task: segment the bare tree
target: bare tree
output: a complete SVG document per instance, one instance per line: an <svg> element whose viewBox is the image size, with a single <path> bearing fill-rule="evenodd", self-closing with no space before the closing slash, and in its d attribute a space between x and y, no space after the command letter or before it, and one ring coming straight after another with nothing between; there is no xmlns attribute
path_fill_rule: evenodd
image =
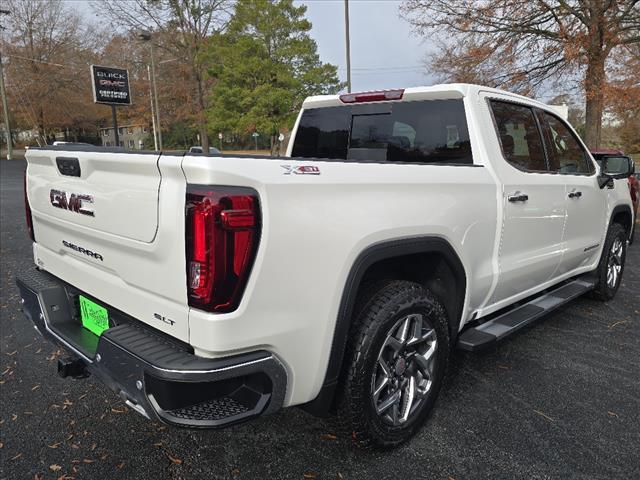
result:
<svg viewBox="0 0 640 480"><path fill-rule="evenodd" d="M231 0L129 0L131 1L98 2L95 7L97 11L107 15L126 28L132 30L151 30L156 37L152 41L160 41L159 46L174 54L178 61L188 67L189 76L188 80L192 86L193 109L200 134L202 146L208 151L209 145L205 112L208 104L206 67L203 54L208 39L223 30L230 16Z"/></svg>
<svg viewBox="0 0 640 480"><path fill-rule="evenodd" d="M83 82L82 72L88 74L87 62L93 53L88 42L89 37L78 16L61 2L54 0L8 0L6 6L10 12L7 32L2 47L9 60L7 67L7 80L9 93L13 99L12 108L18 115L20 123L31 128L37 127L41 138L50 128L73 127L82 123L82 114L90 111L86 108L90 100L90 82Z"/></svg>
<svg viewBox="0 0 640 480"><path fill-rule="evenodd" d="M606 81L606 63L613 53L628 45L640 43L640 0L409 0L400 9L419 34L425 35L435 32L445 34L449 39L442 55L438 55L435 64L441 71L448 62L452 76L478 78L482 81L497 86L509 86L521 89L528 85L533 87L550 78L559 79L561 74L577 72L581 75L586 107L586 143L592 147L598 147L600 143Z"/></svg>

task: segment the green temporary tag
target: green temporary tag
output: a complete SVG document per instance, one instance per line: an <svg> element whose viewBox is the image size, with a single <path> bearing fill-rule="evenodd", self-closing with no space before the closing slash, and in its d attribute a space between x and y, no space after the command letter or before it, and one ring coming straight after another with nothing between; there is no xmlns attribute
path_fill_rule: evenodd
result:
<svg viewBox="0 0 640 480"><path fill-rule="evenodd" d="M109 328L109 322L107 309L99 305L80 294L79 298L81 318L83 326L99 337L105 330Z"/></svg>

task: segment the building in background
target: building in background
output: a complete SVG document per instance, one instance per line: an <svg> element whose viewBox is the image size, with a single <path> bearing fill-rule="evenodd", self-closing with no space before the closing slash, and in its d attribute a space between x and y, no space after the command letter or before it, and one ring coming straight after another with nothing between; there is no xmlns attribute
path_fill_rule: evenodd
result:
<svg viewBox="0 0 640 480"><path fill-rule="evenodd" d="M118 127L119 141L119 146L131 150L142 150L150 131L146 124L134 124L132 125L124 125ZM100 128L100 134L102 141L102 146L108 147L112 147L116 146L115 141L114 128Z"/></svg>

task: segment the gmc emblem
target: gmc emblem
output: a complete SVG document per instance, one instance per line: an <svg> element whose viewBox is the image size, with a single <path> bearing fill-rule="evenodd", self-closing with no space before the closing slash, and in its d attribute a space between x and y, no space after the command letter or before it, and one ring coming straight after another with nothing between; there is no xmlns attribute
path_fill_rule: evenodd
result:
<svg viewBox="0 0 640 480"><path fill-rule="evenodd" d="M93 209L87 208L86 204L94 204L92 195L82 194L77 194L73 193L69 194L67 192L51 189L50 194L50 202L55 207L93 217L94 213Z"/></svg>

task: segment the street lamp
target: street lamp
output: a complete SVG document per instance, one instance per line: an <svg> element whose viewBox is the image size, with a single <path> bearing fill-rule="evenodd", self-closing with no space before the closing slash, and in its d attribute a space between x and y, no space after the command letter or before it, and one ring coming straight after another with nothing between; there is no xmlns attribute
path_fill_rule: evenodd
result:
<svg viewBox="0 0 640 480"><path fill-rule="evenodd" d="M154 45L151 32L147 31L141 31L137 34L137 38L142 41L149 42L150 46L151 68L151 80L155 105L155 123L157 126L157 131L154 125L154 140L157 135L157 149L162 150L163 147L162 142L160 115L156 85L154 50ZM153 118L153 111L152 116Z"/></svg>

